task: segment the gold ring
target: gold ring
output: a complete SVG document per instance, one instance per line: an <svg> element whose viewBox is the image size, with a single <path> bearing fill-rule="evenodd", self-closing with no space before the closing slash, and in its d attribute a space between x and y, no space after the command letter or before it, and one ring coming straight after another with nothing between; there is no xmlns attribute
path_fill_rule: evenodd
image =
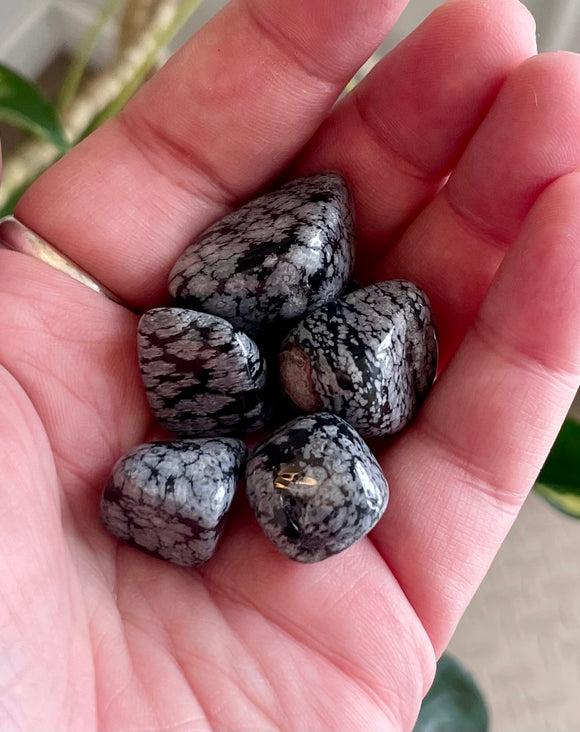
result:
<svg viewBox="0 0 580 732"><path fill-rule="evenodd" d="M119 304L123 304L113 293L93 278L86 272L72 261L61 253L52 245L12 216L0 219L0 247L26 254L41 260L52 267L68 275L98 293Z"/></svg>

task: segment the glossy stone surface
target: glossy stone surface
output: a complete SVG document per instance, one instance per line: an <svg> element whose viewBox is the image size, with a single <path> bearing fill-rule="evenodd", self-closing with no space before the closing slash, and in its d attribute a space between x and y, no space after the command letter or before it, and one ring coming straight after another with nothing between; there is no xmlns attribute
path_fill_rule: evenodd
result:
<svg viewBox="0 0 580 732"><path fill-rule="evenodd" d="M166 429L179 436L211 436L258 429L267 422L266 389L266 365L255 343L224 320L209 314L176 308L156 308L145 313L140 320L138 332L138 349L141 372L150 406L158 422Z"/></svg>
<svg viewBox="0 0 580 732"><path fill-rule="evenodd" d="M285 391L299 407L306 411L324 410L338 414L355 427L364 437L390 434L399 431L412 419L434 380L437 363L437 339L431 308L426 295L412 283L401 280L392 280L356 290L307 314L303 320L291 330L283 343L279 358L280 376Z"/></svg>
<svg viewBox="0 0 580 732"><path fill-rule="evenodd" d="M169 283L170 292L178 304L222 316L252 337L303 315L306 311L339 295L345 287L352 271L354 256L353 224L347 187L338 174L323 174L296 180L258 198L226 216L200 235L183 253L172 270Z"/></svg>
<svg viewBox="0 0 580 732"><path fill-rule="evenodd" d="M137 447L117 462L105 487L101 502L101 516L104 526L118 538L153 555L182 566L198 566L209 560L215 551L238 483L242 475L246 457L246 447L240 440L229 438L218 438L149 443Z"/></svg>
<svg viewBox="0 0 580 732"><path fill-rule="evenodd" d="M372 529L383 515L388 499L388 486L380 467L366 444L353 428L336 415L323 413L299 417L278 430L256 449L247 466L246 483L249 502L265 534L281 553L294 560L307 563L320 561L346 549Z"/></svg>

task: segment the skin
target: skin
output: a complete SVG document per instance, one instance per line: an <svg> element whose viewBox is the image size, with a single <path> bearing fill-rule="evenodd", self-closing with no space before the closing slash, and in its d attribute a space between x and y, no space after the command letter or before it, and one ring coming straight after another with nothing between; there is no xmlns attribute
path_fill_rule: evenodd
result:
<svg viewBox="0 0 580 732"><path fill-rule="evenodd" d="M515 0L454 0L444 5L377 68L351 96L330 109L348 78L388 32L405 3L401 0L279 0L235 0L148 83L120 116L83 142L31 187L16 214L121 297L131 309L116 305L34 258L0 250L0 495L0 728L5 729L410 730L436 663L531 488L580 382L580 175L580 60L570 53L535 56L534 25L526 11ZM117 457L156 434L137 373L135 312L166 302L166 273L193 235L276 179L329 169L342 170L354 191L359 235L358 268L366 278L408 277L424 287L432 300L440 334L443 371L414 424L395 441L373 444L391 486L391 504L372 536L320 565L300 566L277 555L261 534L241 498L217 556L199 572L172 567L116 542L99 525L98 504L102 486Z"/></svg>

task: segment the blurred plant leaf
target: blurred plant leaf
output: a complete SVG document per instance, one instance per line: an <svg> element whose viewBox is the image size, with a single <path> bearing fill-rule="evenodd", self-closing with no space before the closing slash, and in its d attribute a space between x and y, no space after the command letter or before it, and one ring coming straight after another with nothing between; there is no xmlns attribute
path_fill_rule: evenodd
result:
<svg viewBox="0 0 580 732"><path fill-rule="evenodd" d="M580 423L572 419L567 418L541 471L535 487L536 491L551 504L566 514L580 519Z"/></svg>
<svg viewBox="0 0 580 732"><path fill-rule="evenodd" d="M7 67L0 65L0 120L4 121L13 126L23 129L48 140L62 151L68 150L69 146L65 139L61 126L54 108L42 95L34 85Z"/></svg>
<svg viewBox="0 0 580 732"><path fill-rule="evenodd" d="M105 0L99 9L94 21L90 26L74 53L71 63L64 78L57 102L57 111L63 112L70 108L78 92L90 59L106 25L116 14L127 0Z"/></svg>
<svg viewBox="0 0 580 732"><path fill-rule="evenodd" d="M141 36L144 30L150 23L157 9L158 3L151 0L125 0L124 10L119 24L118 43L118 47L120 51L134 44Z"/></svg>
<svg viewBox="0 0 580 732"><path fill-rule="evenodd" d="M120 94L95 117L83 134L86 137L107 121L118 114L145 81L153 68L157 58L196 10L203 4L204 0L176 0L176 2L160 2L157 7L157 14L163 11L162 15L168 17L170 21L159 25L148 40L149 49L142 63L132 76L125 84Z"/></svg>
<svg viewBox="0 0 580 732"><path fill-rule="evenodd" d="M563 493L553 489L549 486L537 483L534 490L551 505L563 513L576 519L580 519L580 496L578 492L574 493Z"/></svg>
<svg viewBox="0 0 580 732"><path fill-rule="evenodd" d="M488 732L488 714L484 700L473 678L457 660L448 654L443 654L438 663L435 679L431 688L424 699L413 732Z"/></svg>

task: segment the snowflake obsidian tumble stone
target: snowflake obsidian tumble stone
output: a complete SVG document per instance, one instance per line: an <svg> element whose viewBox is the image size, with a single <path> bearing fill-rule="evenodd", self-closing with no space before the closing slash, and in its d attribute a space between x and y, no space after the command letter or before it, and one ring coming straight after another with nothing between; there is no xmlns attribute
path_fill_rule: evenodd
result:
<svg viewBox="0 0 580 732"><path fill-rule="evenodd" d="M354 255L353 225L348 190L342 178L336 174L321 174L290 182L278 190L265 194L223 218L198 237L179 258L170 275L169 289L177 304L223 317L252 337L259 336L264 330L297 318L309 310L339 295L345 287L352 271Z"/></svg>
<svg viewBox="0 0 580 732"><path fill-rule="evenodd" d="M106 528L117 537L153 555L182 566L198 566L204 563L213 555L225 524L226 516L244 468L246 449L242 441L232 438L209 438L140 445L118 461L106 485L101 502L101 518Z"/></svg>
<svg viewBox="0 0 580 732"><path fill-rule="evenodd" d="M307 314L305 318L291 330L283 343L279 358L280 374L285 391L299 407L306 411L324 410L338 414L352 425L364 436L378 436L397 432L405 426L415 414L434 380L437 363L437 342L431 307L425 294L412 283L401 280L392 280L356 290Z"/></svg>
<svg viewBox="0 0 580 732"><path fill-rule="evenodd" d="M246 482L249 501L258 521L266 535L281 553L294 560L309 563L322 560L347 548L370 531L384 513L388 499L388 486L380 467L364 441L349 424L336 415L321 413L299 417L278 430L256 449L247 466Z"/></svg>
<svg viewBox="0 0 580 732"><path fill-rule="evenodd" d="M267 419L266 394L266 365L255 343L225 320L209 314L176 308L156 308L145 313L140 320L138 334L138 347L140 367L149 403L158 422L169 431L180 436L211 436L260 429Z"/></svg>

